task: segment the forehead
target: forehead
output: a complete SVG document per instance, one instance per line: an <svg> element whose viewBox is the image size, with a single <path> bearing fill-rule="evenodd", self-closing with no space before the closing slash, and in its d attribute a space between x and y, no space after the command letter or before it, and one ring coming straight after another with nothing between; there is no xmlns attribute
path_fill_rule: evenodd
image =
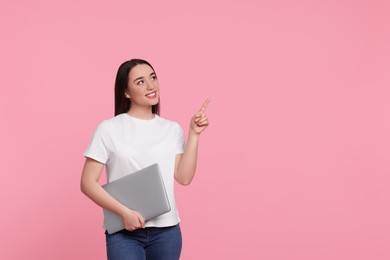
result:
<svg viewBox="0 0 390 260"><path fill-rule="evenodd" d="M129 79L134 79L140 77L149 77L151 73L154 73L153 69L148 65L146 64L139 64L132 68L130 72L129 73Z"/></svg>

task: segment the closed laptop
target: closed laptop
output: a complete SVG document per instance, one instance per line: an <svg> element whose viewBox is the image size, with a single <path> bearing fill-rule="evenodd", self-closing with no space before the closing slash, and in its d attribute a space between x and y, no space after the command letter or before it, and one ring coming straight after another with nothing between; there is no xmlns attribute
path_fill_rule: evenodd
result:
<svg viewBox="0 0 390 260"><path fill-rule="evenodd" d="M152 165L127 175L121 178L106 184L102 186L111 196L127 207L140 213L146 222L147 221L170 211L170 207L163 180L158 164L154 164ZM117 215L109 210L103 209L104 213L104 225L108 233L111 234L124 229L124 226L121 218Z"/></svg>

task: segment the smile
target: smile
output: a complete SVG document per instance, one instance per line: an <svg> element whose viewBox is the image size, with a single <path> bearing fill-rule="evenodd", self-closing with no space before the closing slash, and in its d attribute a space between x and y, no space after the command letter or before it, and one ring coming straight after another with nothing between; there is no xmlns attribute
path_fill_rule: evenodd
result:
<svg viewBox="0 0 390 260"><path fill-rule="evenodd" d="M154 92L150 93L146 95L144 95L148 98L155 98L157 96L157 92Z"/></svg>

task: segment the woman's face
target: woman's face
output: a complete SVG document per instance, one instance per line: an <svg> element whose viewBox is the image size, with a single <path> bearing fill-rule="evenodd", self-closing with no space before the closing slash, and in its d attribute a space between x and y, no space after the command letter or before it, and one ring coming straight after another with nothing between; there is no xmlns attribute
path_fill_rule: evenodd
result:
<svg viewBox="0 0 390 260"><path fill-rule="evenodd" d="M132 68L129 74L128 88L125 92L125 96L131 99L132 105L141 106L151 106L156 105L159 101L159 85L156 74L152 68L146 64L139 64Z"/></svg>

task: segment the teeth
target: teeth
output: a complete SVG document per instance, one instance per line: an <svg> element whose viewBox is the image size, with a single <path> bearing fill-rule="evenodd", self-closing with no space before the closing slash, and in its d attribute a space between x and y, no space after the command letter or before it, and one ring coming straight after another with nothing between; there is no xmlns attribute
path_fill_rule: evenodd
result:
<svg viewBox="0 0 390 260"><path fill-rule="evenodd" d="M152 92L154 93L151 93L145 96L151 97L156 95L156 92Z"/></svg>

